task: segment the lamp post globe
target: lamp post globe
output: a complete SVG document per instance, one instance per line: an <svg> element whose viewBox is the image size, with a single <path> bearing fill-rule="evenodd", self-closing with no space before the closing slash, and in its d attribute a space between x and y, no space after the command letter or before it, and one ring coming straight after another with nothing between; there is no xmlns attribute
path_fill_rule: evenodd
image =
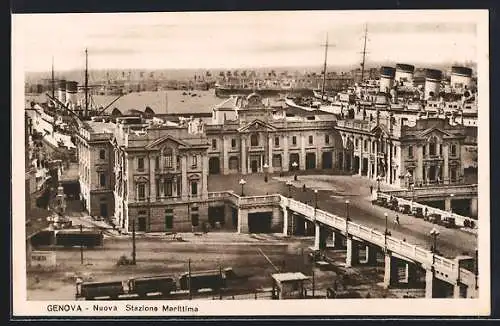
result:
<svg viewBox="0 0 500 326"><path fill-rule="evenodd" d="M246 182L243 178L241 179L240 179L239 183L241 186L241 196L244 196L244 186L246 183Z"/></svg>

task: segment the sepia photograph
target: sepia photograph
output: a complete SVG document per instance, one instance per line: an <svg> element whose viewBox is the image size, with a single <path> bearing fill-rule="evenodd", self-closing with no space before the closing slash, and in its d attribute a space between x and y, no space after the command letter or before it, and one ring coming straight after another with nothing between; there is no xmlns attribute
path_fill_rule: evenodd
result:
<svg viewBox="0 0 500 326"><path fill-rule="evenodd" d="M316 11L16 14L12 15L13 167L12 255L14 315L73 316L348 315L487 315L490 311L489 114L488 12L484 10L412 10L404 11Z"/></svg>

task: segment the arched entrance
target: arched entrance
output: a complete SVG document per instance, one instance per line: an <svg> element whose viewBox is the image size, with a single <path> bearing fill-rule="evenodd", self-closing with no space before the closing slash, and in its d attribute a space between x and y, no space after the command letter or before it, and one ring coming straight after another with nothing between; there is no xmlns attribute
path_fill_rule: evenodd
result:
<svg viewBox="0 0 500 326"><path fill-rule="evenodd" d="M314 153L307 153L306 156L306 169L315 169L316 167L316 154Z"/></svg>
<svg viewBox="0 0 500 326"><path fill-rule="evenodd" d="M369 163L368 162L368 158L363 158L363 162L362 175L367 176L368 174Z"/></svg>
<svg viewBox="0 0 500 326"><path fill-rule="evenodd" d="M332 152L323 152L322 155L322 169L330 169L333 167L332 164L332 160L333 156Z"/></svg>
<svg viewBox="0 0 500 326"><path fill-rule="evenodd" d="M289 157L289 170L291 171L295 170L299 170L300 166L299 154L297 153L291 153ZM293 163L294 165L294 161L297 165L294 169Z"/></svg>
<svg viewBox="0 0 500 326"><path fill-rule="evenodd" d="M212 157L210 158L209 159L209 174L219 174L220 172L220 161L218 157Z"/></svg>
<svg viewBox="0 0 500 326"><path fill-rule="evenodd" d="M357 156L354 157L354 162L353 169L356 174L359 170L360 162L360 158Z"/></svg>

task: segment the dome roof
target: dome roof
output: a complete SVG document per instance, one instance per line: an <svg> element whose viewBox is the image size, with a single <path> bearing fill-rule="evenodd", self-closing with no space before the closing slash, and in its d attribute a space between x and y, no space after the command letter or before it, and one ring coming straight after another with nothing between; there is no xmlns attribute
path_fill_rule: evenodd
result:
<svg viewBox="0 0 500 326"><path fill-rule="evenodd" d="M116 108L114 108L111 113L112 116L122 116L122 114L120 110Z"/></svg>
<svg viewBox="0 0 500 326"><path fill-rule="evenodd" d="M148 115L154 116L155 114L154 110L152 109L148 106L147 106L144 111L145 114Z"/></svg>

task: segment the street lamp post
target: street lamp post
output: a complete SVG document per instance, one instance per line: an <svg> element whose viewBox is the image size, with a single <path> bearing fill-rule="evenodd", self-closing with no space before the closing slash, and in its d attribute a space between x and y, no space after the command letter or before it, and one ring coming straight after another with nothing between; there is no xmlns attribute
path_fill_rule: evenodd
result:
<svg viewBox="0 0 500 326"><path fill-rule="evenodd" d="M430 232L430 233L433 238L433 249L432 251L434 254L438 252L437 249L437 236L441 233L434 227Z"/></svg>
<svg viewBox="0 0 500 326"><path fill-rule="evenodd" d="M316 189L314 190L315 202L315 211L318 207L318 190Z"/></svg>
<svg viewBox="0 0 500 326"><path fill-rule="evenodd" d="M292 164L292 166L294 173L294 180L297 181L298 177L297 179L297 174L296 172L298 165L296 161L295 160Z"/></svg>
<svg viewBox="0 0 500 326"><path fill-rule="evenodd" d="M290 199L291 195L291 191L292 183L289 179L286 183L286 184L288 187L288 196Z"/></svg>
<svg viewBox="0 0 500 326"><path fill-rule="evenodd" d="M264 182L267 182L267 172L269 168L269 165L266 163L265 162L263 166L262 166L264 169Z"/></svg>
<svg viewBox="0 0 500 326"><path fill-rule="evenodd" d="M384 245L385 245L384 247L386 251L387 249L387 243L388 227L388 214L386 213L384 213L385 220L385 224L384 241Z"/></svg>
<svg viewBox="0 0 500 326"><path fill-rule="evenodd" d="M350 221L349 214L349 200L345 200L346 219L346 240L348 237L348 222Z"/></svg>
<svg viewBox="0 0 500 326"><path fill-rule="evenodd" d="M453 214L452 203L452 201L455 195L453 193L451 194L450 195L450 218Z"/></svg>
<svg viewBox="0 0 500 326"><path fill-rule="evenodd" d="M405 175L405 176L407 180L408 187L409 189L411 185L410 180L412 176L412 175L408 170L406 174Z"/></svg>
<svg viewBox="0 0 500 326"><path fill-rule="evenodd" d="M240 179L239 183L241 186L241 195L243 198L244 194L244 186L246 183L246 182L243 178L241 179Z"/></svg>
<svg viewBox="0 0 500 326"><path fill-rule="evenodd" d="M377 183L377 192L380 192L380 186L381 178L379 174L376 179Z"/></svg>

